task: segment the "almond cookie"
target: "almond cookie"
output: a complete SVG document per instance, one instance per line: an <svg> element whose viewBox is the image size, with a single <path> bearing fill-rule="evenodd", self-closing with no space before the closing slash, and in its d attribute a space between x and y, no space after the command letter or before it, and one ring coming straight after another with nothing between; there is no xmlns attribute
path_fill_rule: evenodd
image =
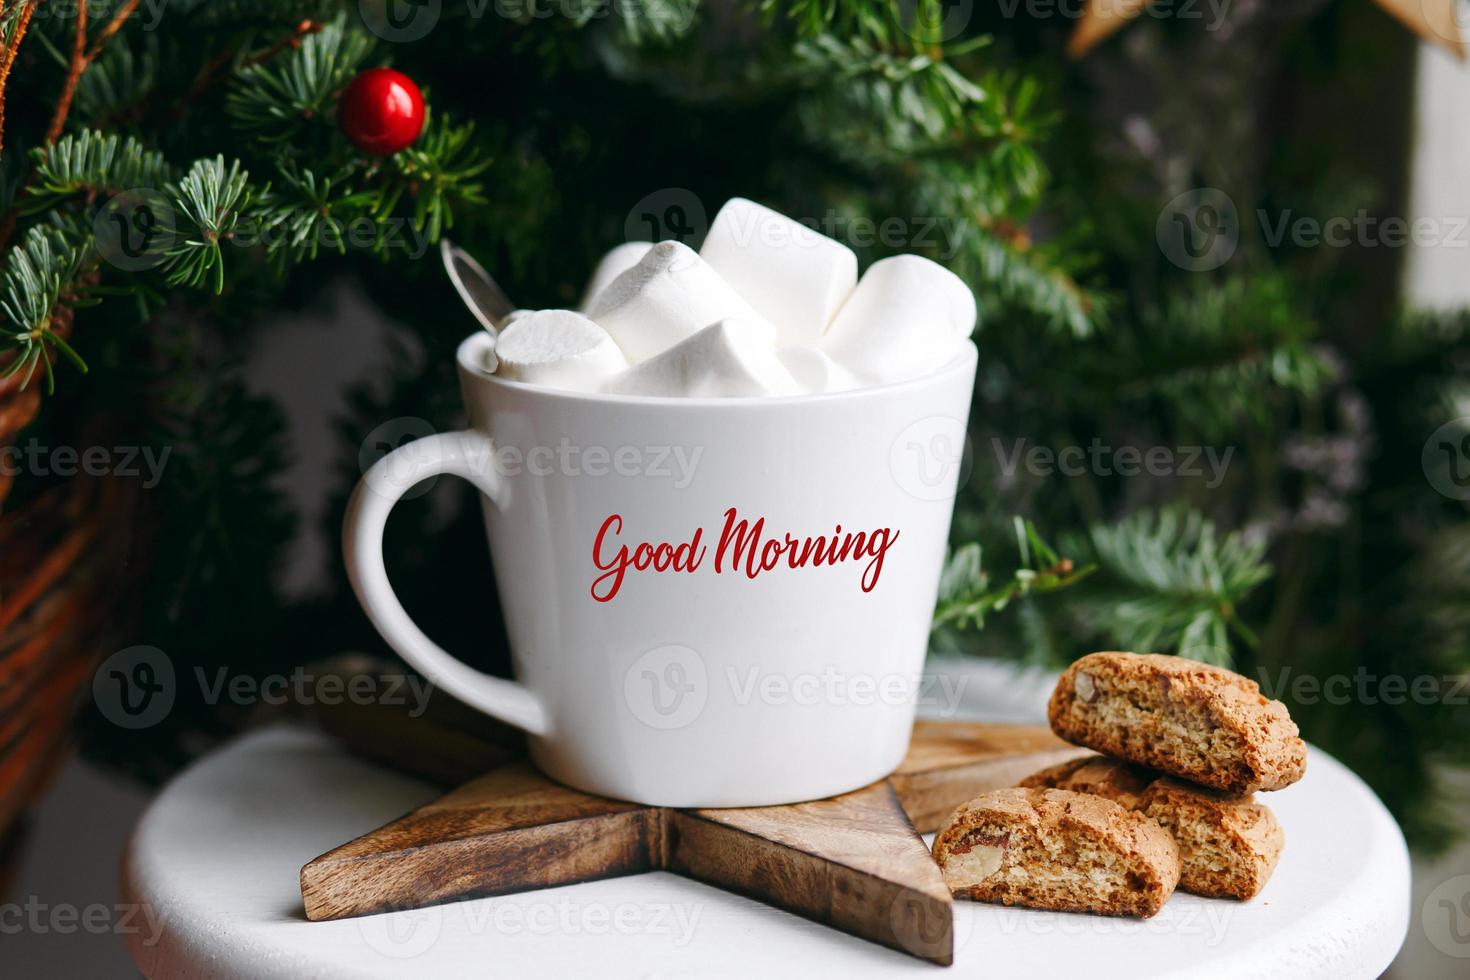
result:
<svg viewBox="0 0 1470 980"><path fill-rule="evenodd" d="M1082 911L1149 918L1157 913L1173 892L1180 874L1179 851L1172 837L1153 820L1100 797L1061 790L1013 788L993 791L960 806L937 836L932 850L947 885L956 897L1059 911Z"/></svg>
<svg viewBox="0 0 1470 980"><path fill-rule="evenodd" d="M1049 702L1048 715L1052 730L1063 739L1108 755L1232 794L1284 788L1300 779L1305 769L1306 748L1283 703L1266 699L1253 681L1225 669L1174 656L1105 652L1084 656L1063 673Z"/></svg>
<svg viewBox="0 0 1470 980"><path fill-rule="evenodd" d="M1235 796L1187 784L1126 763L1094 756L1043 769L1021 781L1021 787L1054 788L1098 795L1145 814L1171 833L1179 847L1181 868L1178 889L1203 896L1248 899L1258 894L1272 875L1283 847L1285 837L1273 813L1250 795Z"/></svg>
<svg viewBox="0 0 1470 980"><path fill-rule="evenodd" d="M1162 777L1152 784L1137 809L1165 827L1179 845L1181 856L1180 888L1196 895L1247 900L1258 894L1271 877L1284 846L1284 832L1270 809L1254 802L1253 796L1232 796Z"/></svg>
<svg viewBox="0 0 1470 980"><path fill-rule="evenodd" d="M1092 754L1043 769L1021 780L1017 786L1027 788L1060 789L1100 796L1113 801L1130 810L1138 809L1145 793L1159 775L1154 771Z"/></svg>

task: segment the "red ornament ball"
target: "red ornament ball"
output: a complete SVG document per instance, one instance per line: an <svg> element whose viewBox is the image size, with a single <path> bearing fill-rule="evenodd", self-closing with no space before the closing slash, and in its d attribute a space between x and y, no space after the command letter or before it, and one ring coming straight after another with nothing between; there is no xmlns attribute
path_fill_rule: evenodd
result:
<svg viewBox="0 0 1470 980"><path fill-rule="evenodd" d="M390 68L373 68L362 72L351 81L341 95L339 106L339 123L348 140L365 153L384 156L396 153L412 144L422 132L425 116L425 106L420 88L406 75Z"/></svg>

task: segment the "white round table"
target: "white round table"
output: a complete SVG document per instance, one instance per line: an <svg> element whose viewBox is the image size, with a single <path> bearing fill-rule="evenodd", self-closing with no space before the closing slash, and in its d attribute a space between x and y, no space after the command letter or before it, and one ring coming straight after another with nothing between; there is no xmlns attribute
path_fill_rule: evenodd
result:
<svg viewBox="0 0 1470 980"><path fill-rule="evenodd" d="M347 920L310 923L304 917L297 876L304 862L431 799L436 789L360 761L319 733L281 727L251 734L195 764L161 793L134 831L123 871L124 900L142 904L146 927L126 936L138 967L149 978L565 977L704 976L940 976L932 965L710 886L661 872ZM1399 829L1373 794L1342 764L1314 749L1305 780L1267 798L1287 832L1280 868L1261 896L1246 904L1177 894L1156 918L1144 922L956 903L955 976L1007 977L1029 973L1090 978L1372 978L1388 966L1407 933L1410 897L1408 855Z"/></svg>

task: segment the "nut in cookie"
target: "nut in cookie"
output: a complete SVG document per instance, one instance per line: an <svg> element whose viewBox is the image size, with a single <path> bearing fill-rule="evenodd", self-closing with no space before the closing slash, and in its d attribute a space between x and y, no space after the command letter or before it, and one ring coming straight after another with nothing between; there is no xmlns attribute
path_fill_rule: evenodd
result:
<svg viewBox="0 0 1470 980"><path fill-rule="evenodd" d="M1306 747L1282 702L1265 699L1256 683L1231 671L1174 656L1105 652L1084 656L1062 674L1047 709L1052 731L1065 740L1120 759L1228 793L1238 794L1283 788L1299 780L1305 771Z"/></svg>
<svg viewBox="0 0 1470 980"><path fill-rule="evenodd" d="M1150 818L1099 797L1062 790L1013 788L993 791L960 806L934 840L933 854L953 895L975 900L1044 909L1149 918L1157 913L1173 892L1180 874L1179 851L1172 837Z"/></svg>

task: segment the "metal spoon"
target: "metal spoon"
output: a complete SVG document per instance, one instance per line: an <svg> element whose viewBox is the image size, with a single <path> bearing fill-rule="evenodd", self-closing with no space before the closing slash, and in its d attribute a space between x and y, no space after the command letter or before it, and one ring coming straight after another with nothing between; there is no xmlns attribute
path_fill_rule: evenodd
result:
<svg viewBox="0 0 1470 980"><path fill-rule="evenodd" d="M471 255L445 237L440 244L441 258L449 278L465 305L494 341L498 341L499 328L506 318L515 308L499 285ZM493 371L497 366L493 346L487 354L486 369Z"/></svg>

